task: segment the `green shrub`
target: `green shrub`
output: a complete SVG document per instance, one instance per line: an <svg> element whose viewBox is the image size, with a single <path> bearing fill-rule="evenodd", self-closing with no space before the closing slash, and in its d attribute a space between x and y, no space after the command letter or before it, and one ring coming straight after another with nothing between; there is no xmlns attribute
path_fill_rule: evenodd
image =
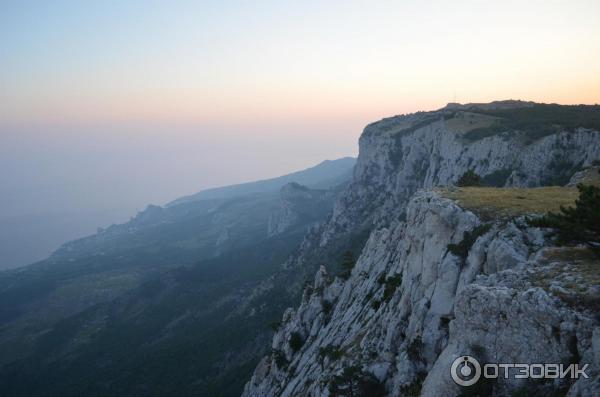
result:
<svg viewBox="0 0 600 397"><path fill-rule="evenodd" d="M581 184L577 186L580 196L575 202L575 207L560 207L560 213L550 213L538 219L529 219L528 223L532 226L550 228L554 229L553 233L557 238L556 242L560 245L579 244L585 244L600 257L600 188L595 186L589 186Z"/></svg>
<svg viewBox="0 0 600 397"><path fill-rule="evenodd" d="M376 299L371 302L371 306L376 312L380 307L382 302L381 301Z"/></svg>
<svg viewBox="0 0 600 397"><path fill-rule="evenodd" d="M333 306L332 302L328 301L330 300L322 299L321 302L322 309L325 314L328 315L331 313Z"/></svg>
<svg viewBox="0 0 600 397"><path fill-rule="evenodd" d="M459 178L457 182L457 186L464 187L480 186L482 185L482 181L480 176L472 170L468 170Z"/></svg>
<svg viewBox="0 0 600 397"><path fill-rule="evenodd" d="M289 363L289 362L282 351L275 349L273 350L272 351L272 356L278 368L283 369L287 367Z"/></svg>
<svg viewBox="0 0 600 397"><path fill-rule="evenodd" d="M400 286L402 282L402 275L400 274L396 274L396 275L389 277L385 280L385 284L383 296L383 300L385 301L389 301L395 292L398 286Z"/></svg>
<svg viewBox="0 0 600 397"><path fill-rule="evenodd" d="M348 251L344 252L341 263L340 265L341 269L340 277L345 280L349 278L354 267L356 263L353 252L348 250Z"/></svg>
<svg viewBox="0 0 600 397"><path fill-rule="evenodd" d="M474 141L509 131L519 131L524 137L528 144L545 136L562 131L573 131L579 127L592 129L600 131L600 105L574 105L570 106L550 104L534 104L533 106L508 109L494 109L488 110L474 109L475 112L497 117L499 118L488 127L474 129L464 134L463 138Z"/></svg>
<svg viewBox="0 0 600 397"><path fill-rule="evenodd" d="M363 371L359 365L344 368L344 369L341 375L336 375L330 380L329 387L330 396L341 397L381 397L385 396L386 392L384 384L379 381L373 374Z"/></svg>
<svg viewBox="0 0 600 397"><path fill-rule="evenodd" d="M319 350L319 356L321 359L328 358L332 360L336 361L343 357L343 351L336 347L332 346L329 346L325 347L321 347Z"/></svg>
<svg viewBox="0 0 600 397"><path fill-rule="evenodd" d="M424 380L426 376L426 373L420 372L412 383L400 387L400 391L402 396L411 397L419 397L421 394L422 385Z"/></svg>
<svg viewBox="0 0 600 397"><path fill-rule="evenodd" d="M489 174L484 176L481 180L482 186L499 187L503 187L506 183L507 180L512 173L512 169L505 168L503 169L497 170Z"/></svg>
<svg viewBox="0 0 600 397"><path fill-rule="evenodd" d="M473 129L463 134L463 138L469 141L475 141L483 139L492 136L500 134L502 132L506 131L506 127L501 123L496 122L487 127L482 127Z"/></svg>
<svg viewBox="0 0 600 397"><path fill-rule="evenodd" d="M293 352L295 353L301 349L304 344L304 340L299 332L292 332L290 336L289 343L289 345Z"/></svg>
<svg viewBox="0 0 600 397"><path fill-rule="evenodd" d="M326 319L328 319L332 316L331 315L333 308L333 303L328 300L324 299L322 299L321 302L322 310L324 314Z"/></svg>
<svg viewBox="0 0 600 397"><path fill-rule="evenodd" d="M457 244L448 244L447 248L451 253L460 258L464 261L467 257L470 250L477 239L478 238L486 233L490 230L491 226L490 224L480 224L470 231L465 231L461 242Z"/></svg>
<svg viewBox="0 0 600 397"><path fill-rule="evenodd" d="M549 175L542 181L542 185L547 186L563 186L569 182L574 173L581 170L582 161L578 164L572 162L564 159L556 155L548 165L547 170Z"/></svg>
<svg viewBox="0 0 600 397"><path fill-rule="evenodd" d="M407 354L410 360L413 361L421 361L422 359L423 342L420 336L415 337L410 343L407 348Z"/></svg>

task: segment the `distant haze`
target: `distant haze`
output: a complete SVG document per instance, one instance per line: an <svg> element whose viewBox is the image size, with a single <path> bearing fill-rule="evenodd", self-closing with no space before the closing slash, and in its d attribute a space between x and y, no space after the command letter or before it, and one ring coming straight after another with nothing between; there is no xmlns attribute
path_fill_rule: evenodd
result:
<svg viewBox="0 0 600 397"><path fill-rule="evenodd" d="M276 176L317 164L322 160L357 155L357 139L366 123L395 114L440 108L448 102L481 102L512 98L541 102L600 103L600 3L596 0L555 1L549 0L486 2L477 1L327 2L240 2L152 1L98 2L59 0L50 2L0 1L0 240L0 267L18 238L28 249L10 254L19 264L41 258L62 241L93 232L97 226L124 220L149 203L161 204L206 188Z"/></svg>
<svg viewBox="0 0 600 397"><path fill-rule="evenodd" d="M342 125L337 127L313 125L308 128L321 133L322 139L307 139L305 130L292 125L267 125L248 134L237 134L230 129L204 126L101 126L14 128L3 129L0 135L0 267L22 265L44 258L64 241L94 233L97 227L125 221L148 204L164 204L175 199L207 188L277 176L315 165L325 159L331 159L357 154L358 129Z"/></svg>

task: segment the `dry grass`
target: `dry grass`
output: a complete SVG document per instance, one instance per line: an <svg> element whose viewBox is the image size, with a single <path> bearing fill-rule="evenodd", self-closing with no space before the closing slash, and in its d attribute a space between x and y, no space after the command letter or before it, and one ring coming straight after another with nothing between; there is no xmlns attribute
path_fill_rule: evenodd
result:
<svg viewBox="0 0 600 397"><path fill-rule="evenodd" d="M566 303L576 308L594 313L600 313L600 260L588 247L570 247L554 247L545 249L539 267L535 268L531 278L532 283L559 297ZM438 190L442 196L455 200L460 205L474 212L484 219L501 219L530 214L541 214L560 211L560 206L573 206L580 193L575 187L506 188L472 187L464 188L444 188Z"/></svg>
<svg viewBox="0 0 600 397"><path fill-rule="evenodd" d="M600 296L599 292L600 282L600 259L587 247L552 247L544 250L540 263L541 267L537 268L532 277L533 284L540 287L557 296L567 304L579 310L584 309L598 316L600 312Z"/></svg>
<svg viewBox="0 0 600 397"><path fill-rule="evenodd" d="M600 260L592 250L586 247L553 247L545 250L542 261L550 263L554 262L569 263L574 267L571 269L581 276L589 284L600 285Z"/></svg>
<svg viewBox="0 0 600 397"><path fill-rule="evenodd" d="M592 250L586 247L553 247L545 250L543 256L545 262L571 262L585 264L596 262L598 259Z"/></svg>
<svg viewBox="0 0 600 397"><path fill-rule="evenodd" d="M495 117L481 114L466 112L457 112L455 117L451 119L445 121L445 125L447 129L456 133L465 133L474 129L479 128L486 128L491 126L493 122L498 118Z"/></svg>
<svg viewBox="0 0 600 397"><path fill-rule="evenodd" d="M572 206L579 195L577 188L557 187L523 188L501 188L479 187L465 187L450 189L438 189L442 196L455 200L458 204L486 218L500 218L531 214L543 214L549 212L556 212L560 210L560 206Z"/></svg>
<svg viewBox="0 0 600 397"><path fill-rule="evenodd" d="M414 127L415 124L418 124L418 122L405 120L400 120L397 125L396 125L392 128L388 129L387 132L388 134L393 135L403 131L410 128ZM434 123L434 120L430 121Z"/></svg>

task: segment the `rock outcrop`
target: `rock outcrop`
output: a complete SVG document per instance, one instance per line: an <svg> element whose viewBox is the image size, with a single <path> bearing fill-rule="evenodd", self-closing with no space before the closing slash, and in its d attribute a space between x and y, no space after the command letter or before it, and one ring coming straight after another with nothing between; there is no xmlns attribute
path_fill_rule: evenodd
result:
<svg viewBox="0 0 600 397"><path fill-rule="evenodd" d="M490 229L478 238L464 259L449 253L448 245L462 241L464 233L483 223L476 215L433 191L420 191L411 199L406 212L406 220L373 232L348 281L329 276L324 266L318 271L313 285L305 291L300 308L286 311L281 325L272 342L272 354L263 360L245 390L245 396L327 396L330 385L345 368L357 365L383 383L390 395L456 396L461 390L450 378L450 364L461 355L469 354L481 360L502 363L585 363L598 362L597 347L600 329L595 305L573 305L575 301L589 302L598 295L598 287L585 278L585 265L576 260L556 259L555 250L540 229L529 228L522 218L488 224ZM590 397L598 384L598 372L595 379L582 379L573 386L566 381L534 386L512 379L499 379L494 389L497 395L508 395L523 388L534 388L538 391L571 387ZM304 344L297 352L289 345L293 334L299 335Z"/></svg>
<svg viewBox="0 0 600 397"><path fill-rule="evenodd" d="M600 158L600 132L582 128L549 134L532 140L512 130L468 140L465 133L489 124L489 115L476 113L479 104L464 108L453 106L438 111L390 118L367 126L360 140L360 153L352 183L335 204L330 222L308 236L298 254L286 263L287 269L306 264L306 258L365 230L372 231L348 279L327 273L335 268L327 263L318 270L313 284L305 289L299 308L287 310L272 342L272 353L261 361L245 388L243 396L328 396L351 375L383 393L362 395L417 396L456 396L466 391L451 380L450 368L453 360L468 354L483 362L588 364L588 379L572 380L553 379L542 382L511 378L479 383L468 390L473 394L506 396L514 393L560 391L573 396L595 396L600 388L599 321L600 291L596 260L579 248L556 248L542 230L529 227L524 217L485 218L447 197L434 187L450 185L471 168L492 185L530 187L567 182L576 171ZM448 247L465 243L465 232L477 234L463 256ZM502 103L503 108L522 105Z"/></svg>
<svg viewBox="0 0 600 397"><path fill-rule="evenodd" d="M533 187L547 185L565 185L576 171L600 158L600 132L578 127L575 131L561 131L533 140L515 131L506 131L474 139L465 139L465 134L491 124L494 118L485 114L472 113L479 105L470 105L471 111L455 111L446 109L388 118L368 125L359 139L359 156L355 167L353 180L346 192L336 203L329 226L322 236L321 245L326 245L332 240L362 227L385 226L390 221L389 212L398 206L404 207L409 199L418 189L453 184L466 170L472 170L483 177L485 181L494 186L514 186Z"/></svg>
<svg viewBox="0 0 600 397"><path fill-rule="evenodd" d="M280 190L280 208L271 214L268 225L268 236L280 234L301 223L307 224L321 220L331 211L335 195L335 190L322 190L312 189L294 182L292 182L283 186Z"/></svg>

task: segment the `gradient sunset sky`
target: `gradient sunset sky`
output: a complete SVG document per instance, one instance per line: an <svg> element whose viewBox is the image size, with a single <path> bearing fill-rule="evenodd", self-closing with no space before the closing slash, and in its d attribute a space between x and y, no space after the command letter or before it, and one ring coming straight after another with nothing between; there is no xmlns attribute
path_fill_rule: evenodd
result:
<svg viewBox="0 0 600 397"><path fill-rule="evenodd" d="M366 123L391 115L442 107L448 102L478 102L509 98L569 104L600 102L600 0L465 1L259 1L255 2L153 1L4 1L0 2L0 157L3 215L43 210L44 206L141 208L148 202L160 203L209 187L282 174L317 163L323 159L357 154L357 138Z"/></svg>
<svg viewBox="0 0 600 397"><path fill-rule="evenodd" d="M393 2L321 1L294 2L108 1L3 1L0 7L1 67L0 118L9 122L149 122L255 124L267 120L332 120L350 117L366 121L387 115L439 107L452 100L463 102L513 98L562 103L592 103L600 101L600 2L594 0L572 1L397 1Z"/></svg>

